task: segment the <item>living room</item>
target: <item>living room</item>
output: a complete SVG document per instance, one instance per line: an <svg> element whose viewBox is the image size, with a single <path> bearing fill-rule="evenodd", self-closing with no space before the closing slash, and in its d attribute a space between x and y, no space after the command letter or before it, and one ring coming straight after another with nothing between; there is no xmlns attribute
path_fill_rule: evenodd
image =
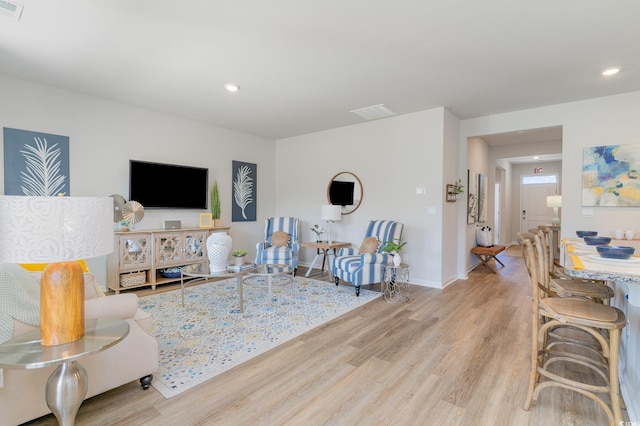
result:
<svg viewBox="0 0 640 426"><path fill-rule="evenodd" d="M605 207L586 212L581 207L581 173L583 148L611 144L635 144L640 138L640 85L630 90L601 90L602 96L574 94L559 103L533 102L532 106L461 119L447 106L436 105L369 122L352 121L346 124L278 137L259 136L257 132L235 130L181 114L136 106L134 102L115 101L31 80L18 75L0 73L0 124L4 127L68 136L70 153L70 188L72 196L104 196L120 194L128 198L130 159L203 167L209 169L209 184L216 180L220 186L223 224L229 226L234 248L246 248L253 257L256 243L262 239L265 218L272 216L293 216L300 219L301 241L309 241L315 236L309 229L315 224L325 225L320 218L321 205L327 202L327 186L332 176L342 171L352 172L361 180L363 187L363 205L353 214L344 216L332 226L332 239L360 245L367 222L372 219L393 219L405 224L403 258L411 267L411 284L441 289L458 280L464 280L479 262L469 254L475 244L475 226L467 224L464 202L446 203L444 193L446 185L466 176L471 164L489 177L490 188L494 181L490 147L479 142L480 148L469 157L469 140L487 135L562 126L562 236L569 236L579 229L600 229L607 232L615 222L625 229L637 223L637 208L615 209ZM255 222L231 222L233 160L257 164L257 218ZM201 211L163 210L148 209L136 229L160 229L164 220L181 220L183 227L198 226ZM107 275L105 257L87 260L99 282L105 284ZM167 188L167 197L179 197L181 182L157 182ZM300 264L307 266L315 256L315 251L303 249L300 254ZM14 55L3 48L0 53L9 63ZM494 196L490 192L488 217L492 218ZM640 314L632 312L632 321L639 322ZM637 75L631 66L627 75ZM4 173L0 173L0 182L4 183Z"/></svg>
<svg viewBox="0 0 640 426"><path fill-rule="evenodd" d="M378 218L392 218L405 224L406 261L412 264L412 283L441 288L456 279L463 279L476 262L468 254L474 244L474 226L466 224L464 203L445 203L443 194L446 183L456 181L467 169L467 139L476 136L563 125L563 218L567 219L562 235L569 235L579 228L605 227L610 220L625 223L633 223L634 209L623 210L597 209L591 217L582 216L580 206L580 175L582 148L613 140L623 143L633 143L640 133L635 117L640 100L640 92L636 92L460 121L444 107L276 141L221 128L196 121L90 97L1 75L0 87L5 95L0 100L3 127L7 127L69 136L71 195L88 196L128 195L128 168L130 159L188 165L209 168L209 179L219 181L222 202L222 221L229 227L235 246L249 249L250 257L255 255L255 245L263 235L263 220L269 216L288 215L300 218L302 241L310 240L313 235L309 228L320 223L320 206L326 203L326 189L332 176L341 171L353 171L362 181L364 193L362 205L355 213L345 216L332 227L333 239L360 244L367 220ZM256 163L259 177L256 222L231 222L232 160ZM180 220L185 227L198 225L200 211L148 210L137 229L160 229L164 220ZM106 259L99 259L89 264L101 283L106 280ZM397 162L401 173L382 172L387 161ZM315 253L302 250L300 263L309 264ZM178 183L169 183L168 196L180 196ZM486 146L486 173L490 175L489 154ZM416 187L424 187L424 194L416 195ZM380 159L370 153L384 152Z"/></svg>

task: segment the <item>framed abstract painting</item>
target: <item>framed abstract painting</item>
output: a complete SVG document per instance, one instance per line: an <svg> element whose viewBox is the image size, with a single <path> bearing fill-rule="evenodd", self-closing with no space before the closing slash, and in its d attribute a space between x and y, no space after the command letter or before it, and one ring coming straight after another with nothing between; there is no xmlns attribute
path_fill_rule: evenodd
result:
<svg viewBox="0 0 640 426"><path fill-rule="evenodd" d="M468 187L467 210L467 223L470 224L476 223L478 216L478 173L472 170L468 170L467 189Z"/></svg>
<svg viewBox="0 0 640 426"><path fill-rule="evenodd" d="M487 206L487 180L486 175L480 173L478 176L478 222L486 222Z"/></svg>
<svg viewBox="0 0 640 426"><path fill-rule="evenodd" d="M582 206L596 206L635 207L640 206L640 182L639 178L640 166L640 145L615 145L584 148L583 153L582 184Z"/></svg>

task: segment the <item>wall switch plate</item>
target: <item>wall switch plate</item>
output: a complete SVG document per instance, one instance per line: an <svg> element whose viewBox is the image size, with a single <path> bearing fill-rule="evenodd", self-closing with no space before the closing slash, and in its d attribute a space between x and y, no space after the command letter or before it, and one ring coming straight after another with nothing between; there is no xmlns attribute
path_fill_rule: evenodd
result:
<svg viewBox="0 0 640 426"><path fill-rule="evenodd" d="M426 191L426 188L424 187L416 187L416 195L424 195Z"/></svg>

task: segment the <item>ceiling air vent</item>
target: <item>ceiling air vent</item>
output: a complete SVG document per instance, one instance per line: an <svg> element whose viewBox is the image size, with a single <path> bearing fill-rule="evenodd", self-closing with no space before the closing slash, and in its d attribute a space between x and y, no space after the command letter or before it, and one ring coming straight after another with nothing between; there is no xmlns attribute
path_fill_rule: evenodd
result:
<svg viewBox="0 0 640 426"><path fill-rule="evenodd" d="M0 15L6 16L12 18L16 21L20 19L23 9L23 5L8 1L4 0L0 0Z"/></svg>
<svg viewBox="0 0 640 426"><path fill-rule="evenodd" d="M350 112L355 114L366 120L374 120L388 117L393 116L398 114L384 104L381 104L372 106L358 109L350 111Z"/></svg>

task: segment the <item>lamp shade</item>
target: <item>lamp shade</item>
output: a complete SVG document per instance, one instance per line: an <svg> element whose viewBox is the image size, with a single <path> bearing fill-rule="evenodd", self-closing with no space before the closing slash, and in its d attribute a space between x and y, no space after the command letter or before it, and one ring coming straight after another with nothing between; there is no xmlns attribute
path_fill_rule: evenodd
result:
<svg viewBox="0 0 640 426"><path fill-rule="evenodd" d="M338 205L321 205L321 219L328 221L339 221L341 218L341 207Z"/></svg>
<svg viewBox="0 0 640 426"><path fill-rule="evenodd" d="M109 197L52 197L0 196L0 261L11 263L48 263L42 273L40 285L40 324L41 346L52 346L64 344L80 339L84 334L84 281L82 269L75 260L96 257L113 252L113 199Z"/></svg>
<svg viewBox="0 0 640 426"><path fill-rule="evenodd" d="M547 196L546 199L546 203L547 207L561 207L561 199L562 199L561 195L554 195L552 196Z"/></svg>
<svg viewBox="0 0 640 426"><path fill-rule="evenodd" d="M107 254L113 251L113 201L111 197L40 197L18 196L0 196L0 261L11 263L46 263L91 258Z"/></svg>

